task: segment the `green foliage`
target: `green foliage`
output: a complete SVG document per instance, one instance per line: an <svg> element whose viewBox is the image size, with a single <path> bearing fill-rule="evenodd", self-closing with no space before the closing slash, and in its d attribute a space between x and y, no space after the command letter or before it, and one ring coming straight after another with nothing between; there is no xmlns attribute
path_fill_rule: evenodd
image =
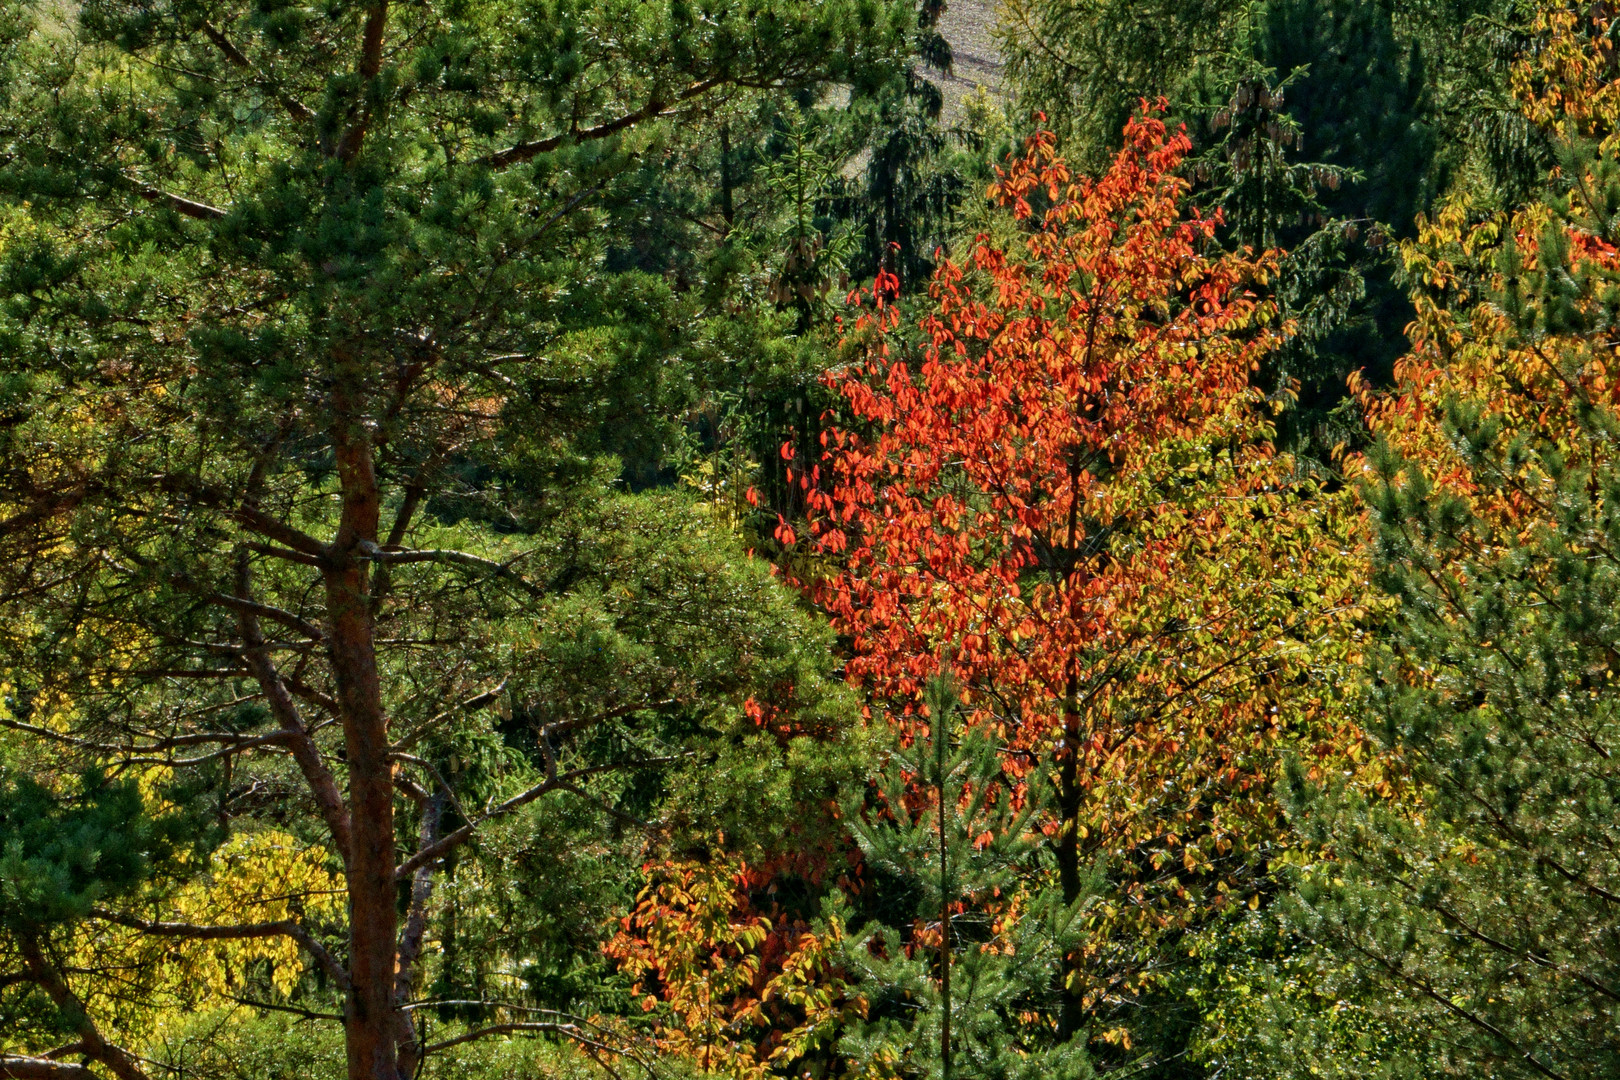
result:
<svg viewBox="0 0 1620 1080"><path fill-rule="evenodd" d="M221 1080L338 1080L345 1075L343 1047L339 1033L286 1014L249 1015L244 1009L205 1013L179 1019L162 1036L152 1057L177 1075L209 1076Z"/></svg>
<svg viewBox="0 0 1620 1080"><path fill-rule="evenodd" d="M867 1017L850 1024L838 1047L858 1068L907 1077L1084 1078L1092 1075L1083 1040L1056 1040L1055 1022L1064 953L1079 946L1082 901L1065 906L1034 826L1046 798L1038 771L1021 780L1004 769L1001 748L986 730L961 726L955 690L937 679L927 694L928 721L906 745L894 747L868 798L845 797L845 818L862 855L866 891L854 897L859 909L835 897L828 913L846 923L856 918L855 910L871 913L845 940L845 967L851 988L868 999Z"/></svg>
<svg viewBox="0 0 1620 1080"><path fill-rule="evenodd" d="M345 1074L343 1045L336 1032L286 1014L248 1015L245 1009L178 1018L153 1048L152 1060L177 1076L198 1076L218 1080L340 1080ZM595 1080L603 1075L599 1066L572 1045L539 1040L485 1041L463 1043L430 1062L421 1073L423 1080L504 1080L543 1076L560 1080ZM452 1037L465 1029L457 1024L433 1029L433 1036Z"/></svg>
<svg viewBox="0 0 1620 1080"><path fill-rule="evenodd" d="M1190 1047L1190 1057L1210 1073L1297 1080L1313 1078L1387 1078L1428 1075L1423 1051L1428 1035L1424 1029L1405 1025L1376 1004L1375 996L1354 980L1352 962L1316 947L1286 927L1274 908L1229 921L1199 936L1194 950L1198 955L1197 983L1189 992L1200 1013L1198 1031Z"/></svg>
<svg viewBox="0 0 1620 1080"><path fill-rule="evenodd" d="M85 918L96 904L129 894L162 869L172 869L176 855L204 856L218 838L191 792L168 791L168 797L192 804L165 801L153 807L134 778L115 780L92 768L59 793L26 775L0 776L0 924L13 931L32 934Z"/></svg>
<svg viewBox="0 0 1620 1080"><path fill-rule="evenodd" d="M1612 465L1570 469L1565 450L1503 428L1463 401L1447 417L1452 436L1467 448L1476 482L1506 493L1528 483L1544 493L1549 513L1517 536L1491 523L1463 498L1434 488L1421 467L1386 457L1372 501L1379 518L1379 580L1400 602L1400 614L1387 631L1371 699L1376 733L1407 769L1422 802L1411 807L1349 790L1289 782L1290 811L1312 842L1330 846L1336 860L1304 873L1295 918L1300 930L1354 964L1351 985L1382 1023L1420 1027L1435 1034L1418 1049L1427 1068L1450 1074L1601 1076L1620 1066L1609 988L1620 974L1612 896L1620 871L1612 856L1620 780L1611 763L1620 715L1612 684L1620 574L1608 552L1619 535L1610 505L1620 488ZM1612 441L1615 420L1604 410L1593 413L1579 438Z"/></svg>
<svg viewBox="0 0 1620 1080"><path fill-rule="evenodd" d="M89 1L72 22L23 36L25 9L8 6L0 164L0 500L4 669L25 694L60 711L26 735L82 763L218 778L217 826L241 837L264 827L319 849L348 892L348 925L278 919L313 961L278 978L233 969L209 990L275 991L345 1025L351 1075L412 1074L428 1050L426 993L474 1001L448 1017L488 1017L485 996L597 1008L613 988L599 951L639 860L723 833L746 851L824 842L829 793L860 761L852 698L831 680L830 640L713 509L669 488L693 409L748 382L727 368L761 339L804 362L763 287L777 251L727 270L733 220L706 221L713 189L728 214L751 184L756 237L808 239L815 194L775 201L781 175L802 165L808 143L788 138L837 88L871 96L898 77L912 51L917 12L906 2L457 0L424 6ZM0 978L72 999L89 1056L110 1069L136 1068L97 1040L148 1038L115 994L81 978L73 948L110 957L131 938L260 932L211 924L141 882L149 837L118 786L81 822L60 816L60 852L31 832L5 855L21 899L38 908L47 885L66 896L57 919L117 899L119 907L51 955ZM129 946L130 986L166 994L162 950ZM716 130L739 135L716 177L702 174ZM552 876L513 889L512 862Z"/></svg>

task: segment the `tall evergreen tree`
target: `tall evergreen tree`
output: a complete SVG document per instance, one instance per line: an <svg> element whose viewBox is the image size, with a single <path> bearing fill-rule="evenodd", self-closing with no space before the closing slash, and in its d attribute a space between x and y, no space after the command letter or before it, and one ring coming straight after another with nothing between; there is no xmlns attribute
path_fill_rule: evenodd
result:
<svg viewBox="0 0 1620 1080"><path fill-rule="evenodd" d="M1620 205L1620 162L1614 154L1606 13L1588 14L1590 38L1572 30L1585 21L1553 8L1543 49L1522 68L1528 114L1543 115L1565 147L1555 190L1538 206L1476 225L1465 205L1448 208L1404 254L1419 306L1412 355L1402 360L1395 394L1367 400L1382 442L1369 461L1367 499L1377 527L1374 569L1393 606L1373 658L1367 695L1370 725L1388 751L1388 781L1371 789L1291 779L1287 789L1294 820L1325 857L1302 874L1293 923L1346 966L1340 978L1363 1007L1393 1028L1425 1032L1419 1044L1393 1048L1394 1068L1428 1075L1598 1077L1620 1068L1620 878L1616 826L1620 695L1617 691L1620 501L1613 336L1620 310L1615 208Z"/></svg>
<svg viewBox="0 0 1620 1080"><path fill-rule="evenodd" d="M872 2L510 2L262 4L89 0L66 27L39 18L19 37L0 139L4 359L0 483L6 676L36 703L8 724L91 758L182 769L202 758L234 763L228 817L278 816L328 852L348 905L329 947L306 949L341 1002L350 1080L399 1080L453 1041L427 1042L416 1010L439 871L504 819L575 797L614 822L644 821L683 764L699 816L726 802L712 795L726 744L745 761L777 744L740 715L747 694L786 696L803 734L836 729L817 633L701 513L672 495L630 497L614 489L637 462L658 461L686 375L674 364L693 309L671 281L608 262L595 208L634 204L638 165L688 136L702 111L743 91L820 92L836 81L864 87L892 77L908 47L913 8ZM150 905L122 916L150 934L228 937L245 927L181 926ZM110 1051L96 1059L128 1080L141 1070ZM70 977L0 972L0 984ZM30 23L30 9L8 4L7 22Z"/></svg>
<svg viewBox="0 0 1620 1080"><path fill-rule="evenodd" d="M1308 162L1326 182L1311 183L1311 205L1291 214L1288 207L1269 223L1269 241L1290 251L1280 290L1285 309L1298 320L1300 333L1274 356L1264 375L1273 391L1297 382L1298 404L1283 417L1282 443L1323 460L1350 425L1329 426L1329 414L1346 399L1348 375L1359 371L1378 385L1388 383L1413 311L1404 291L1395 284L1392 240L1411 235L1415 217L1432 201L1435 141L1427 118L1429 102L1421 54L1396 36L1392 4L1385 0L1325 4L1322 0L1275 0L1261 8L1245 46L1278 83L1275 93L1294 136L1289 151Z"/></svg>

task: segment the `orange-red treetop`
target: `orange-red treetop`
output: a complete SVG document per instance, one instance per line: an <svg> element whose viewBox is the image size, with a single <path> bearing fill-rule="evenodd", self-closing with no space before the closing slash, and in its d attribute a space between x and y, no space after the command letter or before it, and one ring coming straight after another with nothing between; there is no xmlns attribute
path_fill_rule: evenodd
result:
<svg viewBox="0 0 1620 1080"><path fill-rule="evenodd" d="M1226 453L1264 457L1248 375L1281 335L1252 289L1275 272L1273 256L1220 253L1212 242L1219 218L1183 207L1188 183L1174 172L1191 146L1147 109L1126 127L1124 147L1101 179L1072 178L1048 132L1033 137L989 191L1027 230L1026 253L1004 250L981 235L969 270L947 260L937 273L917 371L894 345L899 321L881 279L860 328L872 337L864 361L831 376L856 423L823 436L823 464L812 478L810 529L818 551L835 556L840 570L811 589L854 646L849 675L881 698L911 700L944 657L985 718L990 694L1001 695L996 715L1017 718L1032 737L1097 684L1097 653L1132 653L1139 640L1108 649L1109 636L1142 633L1117 617L1176 576L1177 552L1195 539L1187 529L1221 529L1220 514L1188 520L1174 484L1144 483L1144 463L1187 448L1214 440L1230 442ZM1256 482L1253 473L1227 468L1222 474L1239 487Z"/></svg>

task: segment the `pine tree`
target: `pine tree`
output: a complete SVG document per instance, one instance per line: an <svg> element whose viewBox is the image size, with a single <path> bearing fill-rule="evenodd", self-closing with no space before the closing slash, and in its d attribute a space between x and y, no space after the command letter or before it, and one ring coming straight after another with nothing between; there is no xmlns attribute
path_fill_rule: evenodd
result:
<svg viewBox="0 0 1620 1080"><path fill-rule="evenodd" d="M658 479L691 393L684 352L704 336L702 297L625 256L645 235L606 226L636 219L648 163L707 135L706 114L751 94L822 96L836 83L865 90L894 77L909 49L915 11L901 2L456 0L419 5L353 0L317 4L87 0L67 31L26 4L5 8L30 29L7 37L8 107L0 119L0 526L5 676L65 718L27 733L106 764L187 770L202 758L233 763L227 816L290 825L326 854L349 902L337 949L305 948L326 1017L342 1016L351 1080L398 1080L436 1052L411 1008L431 978L430 926L451 869L516 820L580 799L599 839L664 811L678 821L734 814L716 781L784 792L756 763L841 728L822 637L720 524L680 494L641 490ZM755 692L801 723L778 740L741 711ZM172 914L157 895L125 914L159 938ZM242 700L262 710L250 730L227 723ZM194 937L248 931L188 922ZM99 1023L122 1015L93 1003Z"/></svg>
<svg viewBox="0 0 1620 1080"><path fill-rule="evenodd" d="M1392 1067L1430 1075L1600 1077L1620 1069L1620 831L1620 770L1614 765L1620 744L1620 622L1620 471L1614 329L1620 319L1615 214L1620 198L1607 12L1548 8L1541 46L1521 63L1524 107L1564 144L1560 170L1542 204L1478 224L1465 204L1447 208L1403 254L1417 305L1413 352L1399 364L1394 393L1364 398L1381 441L1367 462L1366 500L1375 525L1374 576L1393 604L1370 663L1368 724L1387 751L1381 783L1311 782L1297 771L1285 786L1291 817L1324 857L1303 871L1291 921L1343 965L1344 990L1390 1029L1424 1031L1420 1045L1394 1049Z"/></svg>
<svg viewBox="0 0 1620 1080"><path fill-rule="evenodd" d="M1302 332L1276 355L1263 377L1274 380L1271 389L1297 380L1297 407L1284 416L1280 440L1323 461L1345 432L1330 427L1329 414L1346 399L1348 375L1358 370L1378 385L1388 383L1413 311L1404 291L1396 285L1392 241L1412 235L1415 216L1433 200L1435 141L1429 117L1428 89L1421 54L1396 36L1393 5L1386 0L1328 3L1321 0L1275 0L1261 9L1248 46L1257 60L1284 82L1285 110L1295 130L1295 153L1334 172L1314 186L1315 207L1277 224L1276 241L1290 252L1281 290L1285 310L1296 318Z"/></svg>
<svg viewBox="0 0 1620 1080"><path fill-rule="evenodd" d="M838 1046L859 1068L889 1071L904 1077L1081 1080L1092 1075L1082 1040L1058 1041L1054 1034L1064 953L1080 945L1081 912L1088 900L1065 906L1040 853L1036 816L1046 800L1037 774L1023 778L1005 769L1002 749L984 728L963 725L957 692L946 679L935 679L926 693L926 725L919 723L908 745L895 746L874 786L874 800L846 799L844 813L862 855L867 893L855 899L874 916L849 933L843 954L849 989L867 998L866 1019L852 1023ZM835 899L830 912L844 922L852 917L851 909Z"/></svg>
<svg viewBox="0 0 1620 1080"><path fill-rule="evenodd" d="M1287 787L1291 815L1308 840L1333 857L1304 874L1293 909L1294 928L1351 966L1328 983L1392 1029L1425 1030L1425 1039L1401 1049L1430 1075L1601 1077L1619 1069L1620 922L1615 911L1620 774L1612 763L1620 740L1620 697L1614 682L1620 638L1612 613L1620 603L1620 569L1612 556L1620 537L1612 507L1620 492L1620 475L1606 449L1620 432L1620 419L1605 405L1578 419L1565 446L1513 426L1487 402L1464 391L1445 405L1446 432L1465 451L1471 496L1438 479L1429 463L1382 451L1375 457L1379 579L1400 605L1381 645L1370 702L1373 731L1393 756L1404 799L1346 787L1312 785L1296 772ZM1526 501L1530 516L1505 519L1481 511L1474 500Z"/></svg>

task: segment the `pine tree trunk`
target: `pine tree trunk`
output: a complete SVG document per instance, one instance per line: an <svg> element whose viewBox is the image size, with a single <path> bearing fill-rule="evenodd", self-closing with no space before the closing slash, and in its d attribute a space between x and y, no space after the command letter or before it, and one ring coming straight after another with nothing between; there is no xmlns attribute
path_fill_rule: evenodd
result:
<svg viewBox="0 0 1620 1080"><path fill-rule="evenodd" d="M1071 673L1065 694L1064 743L1059 759L1058 803L1060 826L1056 849L1056 858L1064 903L1071 906L1079 900L1082 886L1080 867L1079 832L1079 812L1081 800L1079 757L1081 722L1077 701L1078 689L1076 676ZM1061 976L1063 983L1060 989L1059 1039L1067 1041L1079 1032L1083 1018L1083 1004L1079 994L1069 985L1077 967L1076 957L1066 957Z"/></svg>
<svg viewBox="0 0 1620 1080"><path fill-rule="evenodd" d="M377 542L380 502L371 442L357 395L340 375L332 397L335 414L333 436L342 500L342 517L325 580L330 630L329 645L343 723L349 781L351 847L348 870L350 990L345 1009L349 1080L400 1080L395 1039L399 1029L394 992L397 927L392 765L382 702L366 550Z"/></svg>
<svg viewBox="0 0 1620 1080"><path fill-rule="evenodd" d="M941 943L940 947L941 983L940 987L942 1014L941 1043L942 1080L951 1080L951 1021L952 1017L951 986L950 917L951 893L947 859L946 805L944 765L947 753L946 713L941 709L941 715L935 718L936 788L938 795L938 838L940 862L941 922Z"/></svg>

